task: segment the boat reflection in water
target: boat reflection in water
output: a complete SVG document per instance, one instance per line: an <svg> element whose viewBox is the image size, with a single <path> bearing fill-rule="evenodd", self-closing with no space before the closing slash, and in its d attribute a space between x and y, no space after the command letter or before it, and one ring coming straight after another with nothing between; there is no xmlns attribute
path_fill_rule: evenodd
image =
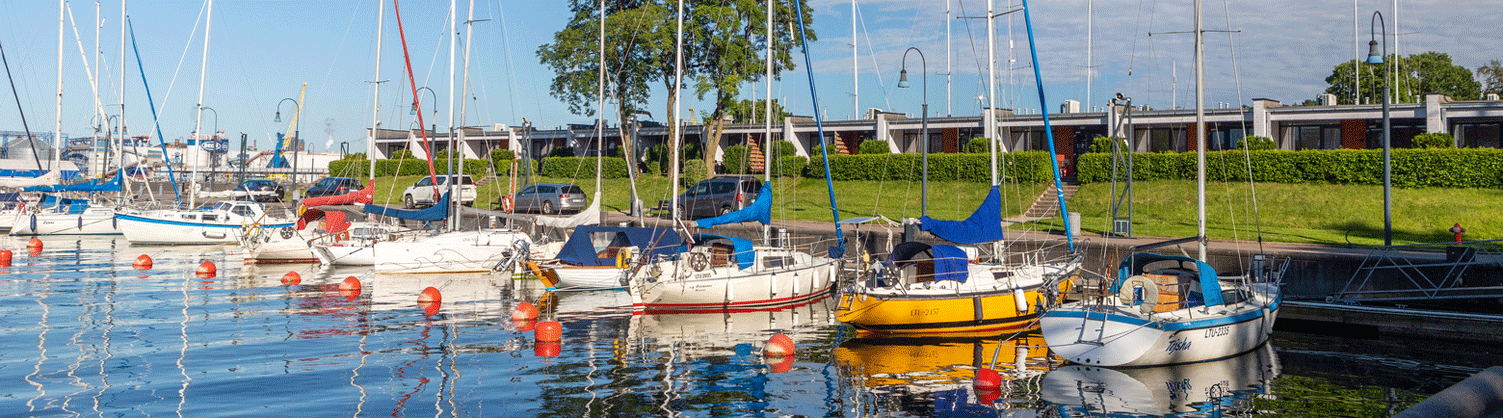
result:
<svg viewBox="0 0 1503 418"><path fill-rule="evenodd" d="M1246 411L1253 407L1252 396L1268 393L1280 371L1276 354L1269 343L1254 350L1228 359L1163 367L1112 369L1093 366L1069 365L1050 372L1042 380L1042 394L1044 401L1066 416L1082 413L1136 414L1160 415L1201 412Z"/></svg>
<svg viewBox="0 0 1503 418"><path fill-rule="evenodd" d="M866 337L847 340L835 347L831 361L841 371L842 377L857 392L844 400L862 416L878 415L901 411L914 412L932 408L930 414L993 414L1013 408L1030 408L1038 402L1037 388L1039 380L1049 369L1048 351L1038 333L1026 333L1007 339L1003 337ZM992 368L1002 376L1002 384L998 390L976 390L972 384L977 368Z"/></svg>

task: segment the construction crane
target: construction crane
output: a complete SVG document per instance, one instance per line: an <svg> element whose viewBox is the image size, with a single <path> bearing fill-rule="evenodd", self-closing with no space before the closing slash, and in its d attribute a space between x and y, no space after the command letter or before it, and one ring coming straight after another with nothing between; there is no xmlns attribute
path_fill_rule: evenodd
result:
<svg viewBox="0 0 1503 418"><path fill-rule="evenodd" d="M284 156L284 150L293 147L293 141L296 140L297 126L301 110L302 103L305 96L307 83L304 82L298 98L295 102L296 109L293 116L290 121L286 133L278 133L278 140L276 145L275 152L267 167L270 168L291 168L291 166Z"/></svg>

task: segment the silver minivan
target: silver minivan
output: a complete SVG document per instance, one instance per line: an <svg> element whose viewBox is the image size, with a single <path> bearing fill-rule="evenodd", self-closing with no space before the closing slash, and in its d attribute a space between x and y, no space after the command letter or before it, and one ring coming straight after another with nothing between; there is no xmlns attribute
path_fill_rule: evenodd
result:
<svg viewBox="0 0 1503 418"><path fill-rule="evenodd" d="M543 183L528 186L513 197L514 211L521 212L529 212L534 211L549 214L562 213L566 211L576 212L585 209L587 205L586 198L581 188L572 184L557 184Z"/></svg>
<svg viewBox="0 0 1503 418"><path fill-rule="evenodd" d="M722 176L698 182L677 198L682 215L689 219L717 216L745 208L754 202L762 187L762 181L756 177L746 176Z"/></svg>

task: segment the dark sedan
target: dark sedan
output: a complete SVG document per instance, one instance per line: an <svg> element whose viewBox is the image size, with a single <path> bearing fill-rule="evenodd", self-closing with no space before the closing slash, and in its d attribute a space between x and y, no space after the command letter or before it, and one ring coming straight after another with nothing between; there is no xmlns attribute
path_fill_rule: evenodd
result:
<svg viewBox="0 0 1503 418"><path fill-rule="evenodd" d="M304 193L304 198L324 196L329 196L342 195L352 191L360 190L364 188L364 183L357 179L345 177L326 177L317 182Z"/></svg>
<svg viewBox="0 0 1503 418"><path fill-rule="evenodd" d="M249 194L254 201L282 201L285 196L285 191L282 185L273 180L265 179L256 179L254 180L246 180L234 189L250 192ZM264 192L271 192L269 194Z"/></svg>

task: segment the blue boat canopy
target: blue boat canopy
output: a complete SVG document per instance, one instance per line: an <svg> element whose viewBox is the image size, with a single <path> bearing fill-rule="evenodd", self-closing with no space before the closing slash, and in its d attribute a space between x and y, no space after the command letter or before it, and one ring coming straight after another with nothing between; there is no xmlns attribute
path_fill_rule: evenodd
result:
<svg viewBox="0 0 1503 418"><path fill-rule="evenodd" d="M889 256L888 261L894 263L900 267L917 262L926 254L933 262L933 281L950 280L965 283L968 279L968 270L969 258L965 251L957 247L948 245L935 245L919 242L905 242L895 246L892 252Z"/></svg>
<svg viewBox="0 0 1503 418"><path fill-rule="evenodd" d="M406 220L425 221L438 221L446 218L448 214L449 200L449 195L445 193L440 200L428 208L411 210L392 208L371 204L365 204L363 207L364 213L395 217Z"/></svg>
<svg viewBox="0 0 1503 418"><path fill-rule="evenodd" d="M1118 284L1122 280L1137 274L1144 274L1143 268L1150 264L1165 261L1194 262L1203 299L1207 306L1215 306L1224 304L1218 276L1214 268L1202 261L1190 257L1174 255L1168 255L1149 253L1135 253L1126 257L1119 265L1119 275Z"/></svg>
<svg viewBox="0 0 1503 418"><path fill-rule="evenodd" d="M611 248L637 247L649 257L661 254L666 255L674 254L683 248L681 237L673 230L668 228L622 227L582 225L576 227L560 251L556 259L572 265L587 266L605 266L614 265L615 259L614 252L605 251Z"/></svg>
<svg viewBox="0 0 1503 418"><path fill-rule="evenodd" d="M696 222L699 228L709 228L718 225L751 221L756 221L765 224L770 224L771 209L773 197L772 192L768 183L763 183L762 187L753 203L747 207L733 212L710 218L701 219Z"/></svg>
<svg viewBox="0 0 1503 418"><path fill-rule="evenodd" d="M695 245L718 245L731 247L733 253L740 269L744 270L753 266L755 262L756 256L752 242L746 239L709 234L696 234L691 237ZM680 252L689 250L684 247Z"/></svg>
<svg viewBox="0 0 1503 418"><path fill-rule="evenodd" d="M80 214L90 207L90 202L86 199L63 198L51 195L45 195L40 203L41 210L53 213Z"/></svg>
<svg viewBox="0 0 1503 418"><path fill-rule="evenodd" d="M982 203L972 215L963 221L952 221L938 220L925 216L920 218L920 228L948 241L964 244L973 244L998 241L1003 240L1003 231L1001 221L1001 204L999 187L994 185Z"/></svg>
<svg viewBox="0 0 1503 418"><path fill-rule="evenodd" d="M122 190L123 173L117 171L116 175L109 180L99 179L92 180L77 184L65 185L37 186L27 187L22 190L29 192L66 192L70 191L77 192L118 192Z"/></svg>

